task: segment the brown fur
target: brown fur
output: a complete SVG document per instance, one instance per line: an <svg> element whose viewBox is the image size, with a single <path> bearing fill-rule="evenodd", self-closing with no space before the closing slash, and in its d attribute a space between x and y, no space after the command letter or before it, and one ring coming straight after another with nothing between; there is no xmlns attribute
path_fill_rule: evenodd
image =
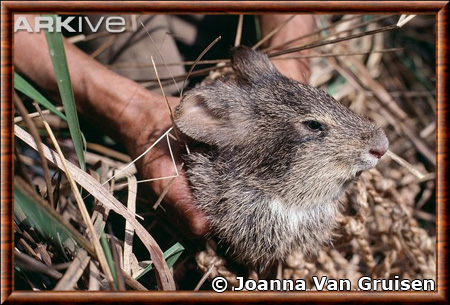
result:
<svg viewBox="0 0 450 305"><path fill-rule="evenodd" d="M298 83L281 75L270 62L266 55L243 47L235 48L232 60L235 77L230 80L217 80L208 85L196 87L185 94L176 112L176 124L181 131L198 142L205 143L205 147L186 156L187 173L197 205L205 212L211 225L212 234L217 236L229 246L232 256L238 261L256 268L263 269L277 259L284 259L291 251L300 249L305 253L315 253L322 245L330 240L340 205L339 198L347 185L362 171L374 167L378 160L370 151L385 152L388 144L386 136L380 128L345 107L321 90Z"/></svg>

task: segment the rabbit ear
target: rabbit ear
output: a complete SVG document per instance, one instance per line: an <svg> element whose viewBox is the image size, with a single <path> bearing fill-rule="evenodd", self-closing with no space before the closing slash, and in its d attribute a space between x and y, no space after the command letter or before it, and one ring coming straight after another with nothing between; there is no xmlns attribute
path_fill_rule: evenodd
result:
<svg viewBox="0 0 450 305"><path fill-rule="evenodd" d="M237 75L239 79L249 81L249 82L258 80L262 75L273 74L280 74L270 61L267 55L253 50L247 47L243 46L239 46L232 50L232 62L233 68Z"/></svg>
<svg viewBox="0 0 450 305"><path fill-rule="evenodd" d="M220 135L224 133L225 126L224 122L227 120L223 117L224 112L219 109L216 109L207 104L208 102L202 95L201 90L197 90L193 89L184 96L179 106L177 107L175 115L175 121L177 126L183 133L197 141L213 145L220 143Z"/></svg>

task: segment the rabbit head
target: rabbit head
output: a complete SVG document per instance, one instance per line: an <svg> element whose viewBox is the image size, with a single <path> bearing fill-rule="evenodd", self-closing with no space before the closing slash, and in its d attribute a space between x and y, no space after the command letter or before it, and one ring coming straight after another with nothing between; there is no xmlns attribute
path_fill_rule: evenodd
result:
<svg viewBox="0 0 450 305"><path fill-rule="evenodd" d="M234 48L232 59L234 78L219 79L208 85L196 87L186 93L176 111L176 125L183 133L197 141L206 144L208 149L187 157L188 173L195 199L210 219L213 232L226 241L235 252L254 252L249 254L236 254L243 261L255 265L260 260L283 258L293 250L300 247L305 252L313 252L330 236L339 207L338 198L347 185L362 171L374 167L388 149L388 141L383 131L377 126L353 112L319 89L299 83L280 74L271 63L266 55L245 47ZM276 227L277 233L267 234L267 227ZM248 239L241 235L254 235ZM277 236L285 234L285 238Z"/></svg>

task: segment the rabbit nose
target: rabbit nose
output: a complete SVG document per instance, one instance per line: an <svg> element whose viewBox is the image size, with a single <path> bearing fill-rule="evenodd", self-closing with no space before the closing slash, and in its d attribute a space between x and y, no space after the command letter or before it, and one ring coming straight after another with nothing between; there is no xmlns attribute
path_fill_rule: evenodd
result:
<svg viewBox="0 0 450 305"><path fill-rule="evenodd" d="M386 153L387 149L380 149L376 148L378 149L372 149L368 152L372 155L378 158L380 158Z"/></svg>
<svg viewBox="0 0 450 305"><path fill-rule="evenodd" d="M379 159L387 152L389 143L388 144L388 140L383 131L379 130L377 136L374 140L372 144L372 146L369 150L369 154Z"/></svg>

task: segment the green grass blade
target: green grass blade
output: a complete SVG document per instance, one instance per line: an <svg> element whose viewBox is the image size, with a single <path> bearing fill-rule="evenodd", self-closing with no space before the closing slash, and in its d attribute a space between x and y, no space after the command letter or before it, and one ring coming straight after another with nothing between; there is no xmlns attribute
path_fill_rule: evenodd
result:
<svg viewBox="0 0 450 305"><path fill-rule="evenodd" d="M169 268L170 268L173 266L180 256L185 248L179 243L178 242L175 244L169 249L165 252L164 253L164 257L166 261Z"/></svg>
<svg viewBox="0 0 450 305"><path fill-rule="evenodd" d="M75 101L68 67L67 63L62 34L56 31L50 32L46 30L45 33L54 70L56 79L67 118L69 128L79 162L82 169L85 170L85 160L83 150L83 144L82 137L77 114ZM51 15L54 22L53 24L56 24L56 15Z"/></svg>
<svg viewBox="0 0 450 305"><path fill-rule="evenodd" d="M19 181L15 178L14 189L14 205L15 219L18 225L24 221L30 225L33 229L54 243L59 239L66 245L76 245L82 236L72 228L70 228L70 224L64 222L60 216L53 210L47 202L43 203L43 199L35 197L37 196L29 186L25 186L25 183L21 180Z"/></svg>
<svg viewBox="0 0 450 305"><path fill-rule="evenodd" d="M165 251L163 256L166 261L169 268L171 268L175 263L178 259L184 250L185 248L178 242L175 244L170 248L166 251ZM140 273L135 277L136 281L148 272L153 269L153 264L150 264Z"/></svg>
<svg viewBox="0 0 450 305"><path fill-rule="evenodd" d="M42 106L49 110L63 120L67 121L66 116L60 111L47 99L31 85L21 76L14 71L14 88L34 100Z"/></svg>
<svg viewBox="0 0 450 305"><path fill-rule="evenodd" d="M101 229L100 234L100 241L107 261L113 277L114 281L114 285L117 290L118 288L118 282L116 272L115 265L111 251L103 229Z"/></svg>

